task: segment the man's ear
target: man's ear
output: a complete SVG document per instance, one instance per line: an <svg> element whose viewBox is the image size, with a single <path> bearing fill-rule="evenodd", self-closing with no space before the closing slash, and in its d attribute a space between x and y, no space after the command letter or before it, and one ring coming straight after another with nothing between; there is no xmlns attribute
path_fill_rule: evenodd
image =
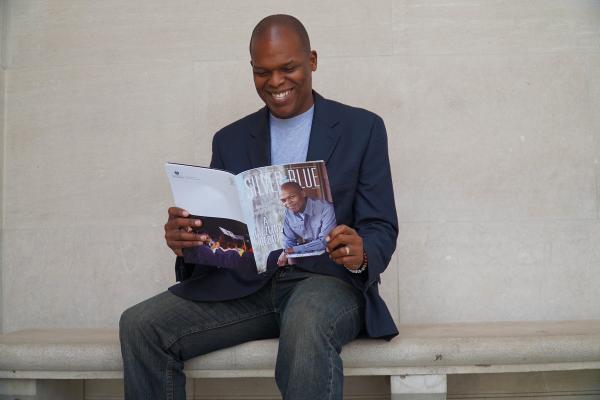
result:
<svg viewBox="0 0 600 400"><path fill-rule="evenodd" d="M313 72L317 70L317 53L315 50L311 50L311 54L310 59L311 69Z"/></svg>

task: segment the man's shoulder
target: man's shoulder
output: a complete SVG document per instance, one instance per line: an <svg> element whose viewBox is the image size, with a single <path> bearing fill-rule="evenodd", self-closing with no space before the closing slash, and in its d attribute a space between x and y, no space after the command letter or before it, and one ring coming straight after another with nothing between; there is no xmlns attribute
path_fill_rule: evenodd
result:
<svg viewBox="0 0 600 400"><path fill-rule="evenodd" d="M310 202L313 210L317 210L315 211L320 212L325 208L333 207L332 203L324 199L309 197L308 197L306 202Z"/></svg>
<svg viewBox="0 0 600 400"><path fill-rule="evenodd" d="M336 116L343 119L370 121L382 118L375 113L363 108L346 104L317 95L317 103L323 108L323 114L330 116Z"/></svg>
<svg viewBox="0 0 600 400"><path fill-rule="evenodd" d="M215 139L224 140L226 141L239 139L240 136L256 131L265 121L266 115L266 111L264 107L237 120L220 129L220 130L215 133Z"/></svg>

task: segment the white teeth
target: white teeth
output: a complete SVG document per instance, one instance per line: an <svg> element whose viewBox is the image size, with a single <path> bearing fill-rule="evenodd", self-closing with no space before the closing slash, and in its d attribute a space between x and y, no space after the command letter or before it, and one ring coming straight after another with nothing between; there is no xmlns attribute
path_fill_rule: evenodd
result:
<svg viewBox="0 0 600 400"><path fill-rule="evenodd" d="M277 100L281 100L288 96L291 91L292 90L286 90L288 91L277 93L272 93L272 96Z"/></svg>

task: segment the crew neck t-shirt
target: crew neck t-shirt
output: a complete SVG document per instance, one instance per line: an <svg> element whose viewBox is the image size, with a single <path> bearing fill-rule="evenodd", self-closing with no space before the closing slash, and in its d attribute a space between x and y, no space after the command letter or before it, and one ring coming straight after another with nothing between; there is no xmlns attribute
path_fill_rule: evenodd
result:
<svg viewBox="0 0 600 400"><path fill-rule="evenodd" d="M311 129L314 112L314 104L310 109L303 113L291 118L283 119L278 118L270 114L271 163L273 165L305 162L306 160Z"/></svg>

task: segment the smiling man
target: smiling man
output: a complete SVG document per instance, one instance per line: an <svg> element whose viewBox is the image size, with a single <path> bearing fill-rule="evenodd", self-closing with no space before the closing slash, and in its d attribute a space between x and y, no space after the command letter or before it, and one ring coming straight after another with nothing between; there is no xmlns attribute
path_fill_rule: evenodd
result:
<svg viewBox="0 0 600 400"><path fill-rule="evenodd" d="M312 74L317 68L317 52L311 50L308 35L299 21L290 20L284 24L275 25L266 23L259 23L254 30L250 44L251 63L253 70L255 86L258 94L265 103L273 116L283 119L297 116L309 110L314 104L312 92Z"/></svg>
<svg viewBox="0 0 600 400"><path fill-rule="evenodd" d="M292 254L299 255L313 255L324 252L326 248L326 238L330 231L334 228L336 223L334 209L331 203L324 200L308 197L298 182L290 181L282 184L280 190L280 200L286 209L282 232L284 248L278 260L278 266L286 265Z"/></svg>
<svg viewBox="0 0 600 400"><path fill-rule="evenodd" d="M266 107L221 129L213 138L211 166L237 173L260 166L318 160L326 161L338 225L326 236L327 253L303 259L293 265L277 262L280 253L270 258L267 272L258 275L252 265L244 263L237 269L184 263L181 249L200 245L204 239L193 230L203 225L200 220L190 219L187 211L171 206L165 229L166 243L177 256L175 266L178 283L167 290L126 310L120 319L120 336L123 359L126 399L185 399L184 361L215 350L258 339L280 338L274 376L284 400L343 399L343 366L340 354L342 346L360 335L389 339L399 333L378 291L381 273L386 269L394 250L398 230L384 123L376 114L325 99L312 90L312 73L317 69L317 53L312 50L306 29L295 17L275 14L260 21L252 33L250 44L251 67L257 92ZM294 202L286 199L294 213L302 213L307 207L304 201Z"/></svg>

